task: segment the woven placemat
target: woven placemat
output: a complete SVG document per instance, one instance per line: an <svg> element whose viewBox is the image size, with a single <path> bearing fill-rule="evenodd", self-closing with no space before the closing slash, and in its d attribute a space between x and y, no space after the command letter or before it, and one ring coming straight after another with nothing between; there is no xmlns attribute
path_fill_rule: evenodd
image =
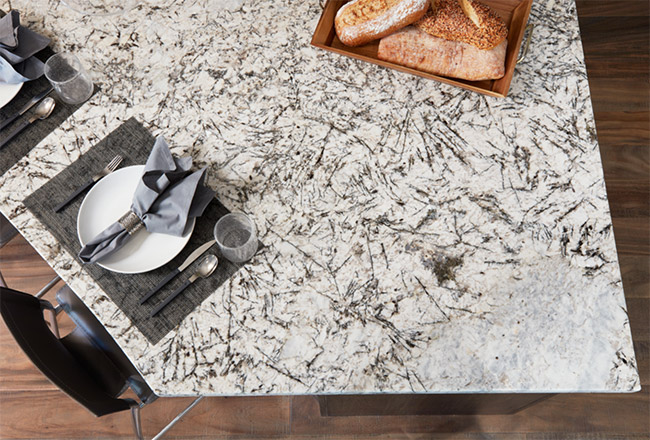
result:
<svg viewBox="0 0 650 440"><path fill-rule="evenodd" d="M197 280L155 317L147 317L153 308L194 272L200 258L157 293L143 305L139 305L139 299L171 271L179 266L194 249L213 238L213 227L218 219L229 212L217 199L212 199L202 217L198 218L193 232L188 244L171 262L158 269L140 274L121 274L109 271L93 264L84 268L103 290L153 345L175 327L204 300L233 275L242 265L232 263L221 257L217 270L209 278ZM77 214L84 196L79 197L59 213L54 213L54 207L88 178L100 170L118 153L124 157L121 167L144 164L154 144L154 138L145 127L133 118L125 122L72 164L24 200L25 205L47 228L66 250L76 257L80 249L76 228ZM208 252L220 257L217 246L212 246Z"/></svg>
<svg viewBox="0 0 650 440"><path fill-rule="evenodd" d="M0 176L8 170L31 151L37 144L54 130L83 104L70 105L65 103L57 96L56 92L52 92L49 96L54 98L56 102L55 108L50 116L43 120L37 120L6 144L2 149L0 156ZM49 81L43 76L38 79L24 83L22 87L14 99L4 107L0 109L0 123L17 112L33 97L50 87ZM0 133L0 143L7 136L23 121L32 116L36 106L27 112L5 128ZM45 62L54 53L49 47L36 54L38 58ZM93 96L98 90L98 86L94 87Z"/></svg>

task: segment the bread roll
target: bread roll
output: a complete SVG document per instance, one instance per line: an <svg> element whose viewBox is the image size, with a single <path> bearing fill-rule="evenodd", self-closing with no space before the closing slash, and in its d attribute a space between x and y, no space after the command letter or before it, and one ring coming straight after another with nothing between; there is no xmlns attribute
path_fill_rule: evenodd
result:
<svg viewBox="0 0 650 440"><path fill-rule="evenodd" d="M418 20L425 14L429 6L429 0L353 0L344 5L339 9L335 18L335 30L342 43L348 46L360 46L373 40L381 38Z"/></svg>
<svg viewBox="0 0 650 440"><path fill-rule="evenodd" d="M507 41L503 41L493 49L487 50L482 50L468 43L447 40L430 35L413 26L409 26L380 40L378 51L378 58L387 61L435 74L474 81L496 79L503 77L505 73L505 60Z"/></svg>
<svg viewBox="0 0 650 440"><path fill-rule="evenodd" d="M433 36L452 41L459 41L473 45L480 49L487 50L495 48L506 39L508 32L507 27L501 18L487 6L475 0L464 0L466 15L458 0L435 0L435 7L428 11L424 17L415 24L415 26ZM475 25L475 21L479 22L480 26Z"/></svg>

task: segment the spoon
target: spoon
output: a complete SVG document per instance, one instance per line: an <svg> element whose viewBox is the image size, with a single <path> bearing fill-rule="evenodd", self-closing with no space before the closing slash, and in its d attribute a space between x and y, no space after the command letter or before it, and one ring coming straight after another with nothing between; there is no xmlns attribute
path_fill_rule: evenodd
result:
<svg viewBox="0 0 650 440"><path fill-rule="evenodd" d="M0 150L11 140L18 134L38 119L43 119L47 118L51 114L54 109L56 103L54 99L49 96L42 101L37 106L34 113L28 120L24 121L11 133L4 139L0 145Z"/></svg>
<svg viewBox="0 0 650 440"><path fill-rule="evenodd" d="M211 275L218 266L218 258L212 254L207 255L200 261L196 271L191 277L180 286L152 311L149 316L150 318L156 315L185 289L191 284L199 278L205 278Z"/></svg>

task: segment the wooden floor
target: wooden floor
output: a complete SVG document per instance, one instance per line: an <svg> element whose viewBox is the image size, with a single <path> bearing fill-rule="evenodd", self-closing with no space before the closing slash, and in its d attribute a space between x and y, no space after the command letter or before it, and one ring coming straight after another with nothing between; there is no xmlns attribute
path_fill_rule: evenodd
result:
<svg viewBox="0 0 650 440"><path fill-rule="evenodd" d="M210 398L203 401L182 421L169 432L167 438L207 439L212 438L292 438L467 439L539 440L564 439L650 439L650 281L650 210L649 15L649 0L578 0L578 9L599 140L630 320L643 390L634 394L559 395L511 416L408 416L320 417L316 399L309 397ZM119 414L97 419L49 384L24 357L0 323L0 438L55 439L74 438L111 439L132 437L129 414ZM18 237L0 251L0 266L10 286L35 294L54 274L22 238ZM189 403L190 399L160 399L142 412L145 435L152 436Z"/></svg>

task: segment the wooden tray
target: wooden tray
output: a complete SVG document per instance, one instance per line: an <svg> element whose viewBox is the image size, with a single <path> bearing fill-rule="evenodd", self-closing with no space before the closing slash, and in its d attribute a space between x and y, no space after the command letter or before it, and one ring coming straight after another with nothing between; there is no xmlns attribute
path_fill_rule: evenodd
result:
<svg viewBox="0 0 650 440"><path fill-rule="evenodd" d="M350 47L343 45L336 35L334 25L334 19L337 12L346 0L327 0L312 39L311 44L317 47L351 57L422 77L453 85L495 97L506 97L510 86L529 15L533 0L480 0L485 4L491 7L504 21L509 29L508 36L508 43L505 62L505 76L499 80L471 81L439 76L404 66L378 59L377 55L379 39L360 47ZM532 32L532 27L528 33L526 51Z"/></svg>

